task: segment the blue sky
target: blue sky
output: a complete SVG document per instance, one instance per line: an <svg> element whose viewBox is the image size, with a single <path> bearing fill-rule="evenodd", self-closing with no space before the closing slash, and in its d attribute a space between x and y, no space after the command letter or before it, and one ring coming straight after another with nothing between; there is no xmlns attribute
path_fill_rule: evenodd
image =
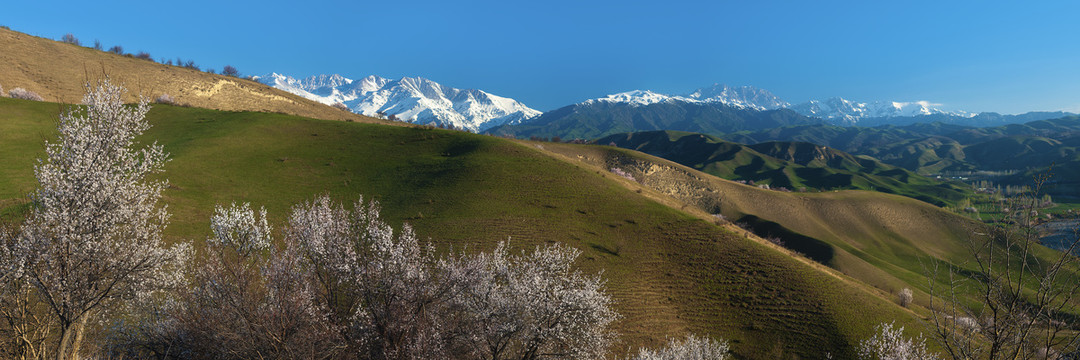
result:
<svg viewBox="0 0 1080 360"><path fill-rule="evenodd" d="M1011 2L979 1L560 1L277 1L13 1L0 9L0 25L39 36L57 39L70 32L86 44L98 39L104 46L121 45L128 52L147 51L155 58L191 59L204 68L220 69L229 63L245 74L277 72L299 77L325 73L338 73L355 78L373 74L385 77L420 76L457 88L476 88L516 99L542 111L605 95L639 88L677 94L715 83L763 87L791 103L836 96L857 100L931 101L946 109L1014 113L1036 110L1066 110L1080 113L1080 28L1074 18L1080 13L1080 1Z"/></svg>

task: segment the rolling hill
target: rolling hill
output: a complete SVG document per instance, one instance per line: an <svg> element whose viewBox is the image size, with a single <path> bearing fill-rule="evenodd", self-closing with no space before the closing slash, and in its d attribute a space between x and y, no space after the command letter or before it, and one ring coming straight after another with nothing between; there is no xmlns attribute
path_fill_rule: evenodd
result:
<svg viewBox="0 0 1080 360"><path fill-rule="evenodd" d="M725 179L751 181L759 185L766 184L774 188L785 188L789 190L804 190L862 189L902 195L928 202L940 206L951 205L972 195L968 186L927 178L906 170L885 164L872 158L858 157L827 147L804 142L766 142L753 145L744 145L726 141L709 135L668 131L655 131L612 135L593 141L598 144L606 144L639 151L670 160Z"/></svg>
<svg viewBox="0 0 1080 360"><path fill-rule="evenodd" d="M1039 120L1026 123L980 128L937 123L867 128L814 125L785 127L753 132L743 132L728 134L721 137L727 140L748 143L779 141L803 141L836 148L849 153L874 157L882 162L922 174L939 174L946 173L973 174L979 171L995 171L1013 174L1008 176L994 176L989 179L1001 185L1029 185L1033 174L1043 173L1053 165L1058 175L1044 191L1056 197L1076 199L1076 188L1074 177L1069 176L1073 164L1080 160L1080 117L1074 115L1057 119Z"/></svg>

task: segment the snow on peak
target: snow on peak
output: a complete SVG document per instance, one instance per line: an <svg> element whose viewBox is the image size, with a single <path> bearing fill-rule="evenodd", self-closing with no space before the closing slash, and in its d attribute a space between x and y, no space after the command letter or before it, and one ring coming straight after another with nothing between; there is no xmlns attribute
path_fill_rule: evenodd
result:
<svg viewBox="0 0 1080 360"><path fill-rule="evenodd" d="M476 132L505 123L518 123L539 115L539 111L532 109L513 99L497 96L475 89L463 90L444 86L436 82L421 77L406 77L396 80L392 80L373 75L357 80L348 79L340 75L318 75L298 80L284 75L274 73L258 79L263 83L325 104L343 103L355 112L369 116L384 117L415 123L447 125Z"/></svg>
<svg viewBox="0 0 1080 360"><path fill-rule="evenodd" d="M668 101L676 101L688 103L717 103L742 109L750 109L762 111L767 110L774 110L789 105L768 91L748 86L732 87L721 84L714 84L713 86L699 89L685 96L669 95L658 93L648 90L637 90L609 95L602 98L590 100L590 102L597 101L616 103L625 103L636 106L643 106Z"/></svg>
<svg viewBox="0 0 1080 360"><path fill-rule="evenodd" d="M766 110L773 110L790 106L785 102L767 90L757 88L750 86L745 86L733 87L726 85L717 83L712 86L698 89L686 96L689 98L709 102L718 102L727 105L740 108L747 108L761 111Z"/></svg>
<svg viewBox="0 0 1080 360"><path fill-rule="evenodd" d="M837 97L833 97L823 100L813 100L803 103L790 106L790 109L804 115L818 117L847 125L856 124L860 119L872 118L907 117L940 114L963 116L969 116L973 115L966 112L949 112L935 108L942 105L924 101L905 102L887 101L877 101L866 103L857 102Z"/></svg>
<svg viewBox="0 0 1080 360"><path fill-rule="evenodd" d="M739 86L735 87L722 84L713 84L712 86L701 88L683 96L668 95L646 90L637 90L609 95L601 98L589 100L582 104L588 104L596 102L623 103L633 106L642 106L665 102L704 103L719 104L737 108L761 111L781 109L789 109L806 116L821 118L842 125L853 125L863 119L874 118L909 117L939 114L970 117L976 114L965 112L948 112L937 108L940 104L924 101L901 102L895 101L877 101L866 103L849 100L839 97L833 97L822 100L813 100L798 104L790 104L768 91L750 86Z"/></svg>
<svg viewBox="0 0 1080 360"><path fill-rule="evenodd" d="M633 105L640 106L649 105L670 100L672 99L681 100L680 98L657 93L647 90L634 90L626 92L608 95L602 98L594 99L594 101L599 101L615 103L627 103Z"/></svg>

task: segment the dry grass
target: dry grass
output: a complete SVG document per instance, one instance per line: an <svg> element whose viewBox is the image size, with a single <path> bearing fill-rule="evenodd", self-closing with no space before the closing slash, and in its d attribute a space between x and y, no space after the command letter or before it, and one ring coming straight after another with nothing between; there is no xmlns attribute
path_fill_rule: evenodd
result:
<svg viewBox="0 0 1080 360"><path fill-rule="evenodd" d="M29 35L0 28L0 83L10 88L21 87L41 95L47 101L66 103L79 103L85 91L84 84L99 79L107 74L119 83L126 84L131 93L131 102L140 94L152 100L163 94L171 95L177 104L229 111L254 111L291 114L320 119L365 122L386 122L381 120L342 111L253 81L207 73L178 66L170 66Z"/></svg>

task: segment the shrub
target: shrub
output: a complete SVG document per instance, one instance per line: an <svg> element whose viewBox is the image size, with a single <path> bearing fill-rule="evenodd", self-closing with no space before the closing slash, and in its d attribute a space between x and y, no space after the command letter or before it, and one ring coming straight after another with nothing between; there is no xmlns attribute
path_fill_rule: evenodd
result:
<svg viewBox="0 0 1080 360"><path fill-rule="evenodd" d="M866 360L935 360L939 358L927 350L925 342L921 335L913 340L903 336L904 327L894 328L893 323L878 325L876 334L871 338L861 342L859 348L859 359Z"/></svg>
<svg viewBox="0 0 1080 360"><path fill-rule="evenodd" d="M71 44L76 45L80 45L80 41L72 34L70 33L66 33L68 34L63 35L61 39L62 42Z"/></svg>
<svg viewBox="0 0 1080 360"><path fill-rule="evenodd" d="M339 102L332 104L332 107L345 111L350 111L350 110L346 104Z"/></svg>
<svg viewBox="0 0 1080 360"><path fill-rule="evenodd" d="M103 46L100 41L95 39L93 49L101 51L102 49L103 51Z"/></svg>
<svg viewBox="0 0 1080 360"><path fill-rule="evenodd" d="M175 99L171 96L167 94L163 94L161 95L155 99L155 103L165 104L172 105L176 105L176 103Z"/></svg>
<svg viewBox="0 0 1080 360"><path fill-rule="evenodd" d="M898 299L899 303L902 307L908 307L912 303L913 299L913 291L909 288L904 288L899 291L898 295Z"/></svg>
<svg viewBox="0 0 1080 360"><path fill-rule="evenodd" d="M681 341L674 339L670 339L667 347L659 350L651 350L642 348L637 355L631 358L631 360L722 360L728 358L729 351L729 347L727 342L723 340L714 340L710 338L702 338L691 334L685 339Z"/></svg>
<svg viewBox="0 0 1080 360"><path fill-rule="evenodd" d="M633 175L626 171L620 168L617 167L613 167L609 170L613 173L629 180L634 182L638 182L637 181L633 176Z"/></svg>
<svg viewBox="0 0 1080 360"><path fill-rule="evenodd" d="M123 53L123 47L119 45L115 45L108 50L110 52L118 55L122 55Z"/></svg>
<svg viewBox="0 0 1080 360"><path fill-rule="evenodd" d="M153 61L151 55L148 53L143 51L139 51L135 56L135 58L146 60Z"/></svg>
<svg viewBox="0 0 1080 360"><path fill-rule="evenodd" d="M230 65L227 65L222 69L221 74L227 76L236 77L240 76L238 70L234 67Z"/></svg>
<svg viewBox="0 0 1080 360"><path fill-rule="evenodd" d="M28 100L37 101L44 101L44 98L38 94L32 91L19 87L9 90L9 96L12 98Z"/></svg>

